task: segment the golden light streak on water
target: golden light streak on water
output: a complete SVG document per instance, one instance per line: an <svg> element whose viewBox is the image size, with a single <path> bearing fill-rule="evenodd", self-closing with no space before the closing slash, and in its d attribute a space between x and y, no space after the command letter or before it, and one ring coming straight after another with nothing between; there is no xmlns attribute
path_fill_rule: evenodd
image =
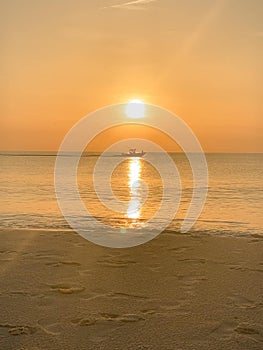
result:
<svg viewBox="0 0 263 350"><path fill-rule="evenodd" d="M140 184L142 166L141 161L143 161L139 158L131 158L130 160L129 158L128 171L128 182L130 197L131 197L127 211L126 216L127 218L132 219L140 219L141 217L141 206L142 202L141 191L141 182Z"/></svg>

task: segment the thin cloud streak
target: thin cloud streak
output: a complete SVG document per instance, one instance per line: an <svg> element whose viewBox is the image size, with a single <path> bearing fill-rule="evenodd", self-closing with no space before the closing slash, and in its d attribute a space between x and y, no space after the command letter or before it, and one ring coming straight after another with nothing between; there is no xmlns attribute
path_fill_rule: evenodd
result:
<svg viewBox="0 0 263 350"><path fill-rule="evenodd" d="M103 8L103 9L112 8L116 8L130 10L142 10L146 8L144 5L152 3L158 1L156 0L135 0L131 1L119 4L112 5L104 7Z"/></svg>

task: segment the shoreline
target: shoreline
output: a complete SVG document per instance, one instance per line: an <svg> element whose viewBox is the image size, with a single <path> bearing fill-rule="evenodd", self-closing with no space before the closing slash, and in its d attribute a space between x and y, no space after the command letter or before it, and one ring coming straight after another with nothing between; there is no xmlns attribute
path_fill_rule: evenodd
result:
<svg viewBox="0 0 263 350"><path fill-rule="evenodd" d="M208 237L223 238L246 239L263 239L263 233L248 233L234 232L236 233L230 232L222 232L218 233L212 232L191 231L186 233L182 233L174 230L166 229L158 235L152 239L156 239L162 235L169 235L177 237L177 236L182 237ZM58 228L60 229L54 228L35 228L4 227L0 227L0 236L2 232L3 233L12 232L24 234L25 233L32 233L37 232L46 233L71 234L76 235L83 238L80 234L76 233L72 228Z"/></svg>

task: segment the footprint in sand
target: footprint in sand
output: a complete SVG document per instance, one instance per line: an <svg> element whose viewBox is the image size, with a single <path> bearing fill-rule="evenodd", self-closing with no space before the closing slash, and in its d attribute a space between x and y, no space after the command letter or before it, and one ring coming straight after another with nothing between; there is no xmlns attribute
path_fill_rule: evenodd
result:
<svg viewBox="0 0 263 350"><path fill-rule="evenodd" d="M147 296L141 295L132 294L120 292L115 292L108 294L108 297L115 299L128 299L132 298L133 299L137 299L141 300L150 299Z"/></svg>
<svg viewBox="0 0 263 350"><path fill-rule="evenodd" d="M78 266L82 265L78 262L74 261L53 261L45 263L45 265L57 267L65 265L72 266Z"/></svg>
<svg viewBox="0 0 263 350"><path fill-rule="evenodd" d="M62 284L49 285L50 288L51 286L51 290L54 291L58 292L62 294L68 294L79 293L85 290L85 287L81 286L77 286L61 283Z"/></svg>
<svg viewBox="0 0 263 350"><path fill-rule="evenodd" d="M240 323L234 330L235 332L241 336L244 336L251 339L255 342L262 343L263 341L263 327L260 325L251 324L245 323Z"/></svg>
<svg viewBox="0 0 263 350"><path fill-rule="evenodd" d="M37 327L28 326L24 325L16 325L4 324L0 324L0 328L3 329L7 329L9 334L14 336L25 335L29 335L33 334L37 332Z"/></svg>
<svg viewBox="0 0 263 350"><path fill-rule="evenodd" d="M89 331L88 333L91 340L95 342L99 342L112 335L113 331L121 327L126 323L132 323L139 322L145 320L144 315L134 314L124 314L122 315L110 313L100 313L96 315L92 315L88 317L74 319L70 321L74 326L81 327L89 327Z"/></svg>
<svg viewBox="0 0 263 350"><path fill-rule="evenodd" d="M101 265L106 267L121 268L129 267L131 264L135 264L138 262L131 260L130 260L124 257L109 256L105 256L101 258L103 259L98 260L97 262Z"/></svg>
<svg viewBox="0 0 263 350"><path fill-rule="evenodd" d="M121 325L121 323L138 322L146 319L142 316L144 315L136 314L124 314L122 315L110 313L99 313L99 314L88 317L83 319L79 318L72 320L71 322L76 325L81 326L92 326L96 324L112 324Z"/></svg>
<svg viewBox="0 0 263 350"><path fill-rule="evenodd" d="M147 315L153 315L157 314L157 309L142 309L141 312L142 314Z"/></svg>
<svg viewBox="0 0 263 350"><path fill-rule="evenodd" d="M166 316L170 317L171 314L178 315L185 315L189 314L189 311L185 309L185 302L178 301L178 302L169 303L165 303L156 307L150 308L152 307L142 309L141 312L144 315L148 317L155 316L160 316L164 317Z"/></svg>
<svg viewBox="0 0 263 350"><path fill-rule="evenodd" d="M238 324L232 321L225 321L212 330L212 331L210 335L214 336L218 336L225 339L230 338L237 335L244 336L252 339L253 341L258 342L262 342L263 340L263 330L262 326L253 324L245 323Z"/></svg>

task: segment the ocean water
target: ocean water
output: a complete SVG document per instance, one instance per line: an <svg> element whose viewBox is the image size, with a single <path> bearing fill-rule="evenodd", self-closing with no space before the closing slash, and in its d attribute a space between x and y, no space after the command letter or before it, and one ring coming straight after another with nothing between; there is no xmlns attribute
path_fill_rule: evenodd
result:
<svg viewBox="0 0 263 350"><path fill-rule="evenodd" d="M179 233L192 197L193 186L192 171L184 154L172 153L171 157L178 169L181 182L181 198L176 198L177 192L172 191L163 198L163 177L166 181L166 186L173 186L172 179L161 154L147 154L145 159L137 158L122 159L121 164L116 167L112 174L108 174L106 169L100 168L96 170L95 182L101 196L100 200L94 186L94 172L99 156L95 154L87 154L81 158L78 169L78 184L81 197L88 211L88 229L93 230L94 218L111 227L139 227L144 224L147 228L147 222L158 210L162 201L168 203L168 208L159 219L161 224L169 214L168 210L173 210L175 201L179 201L179 207L167 229L171 232ZM254 234L263 235L263 217L262 213L263 203L263 154L206 154L209 176L208 195L202 212L191 231L196 234L228 235L241 236ZM0 177L1 181L0 198L0 228L59 230L70 230L71 228L63 216L58 205L54 185L54 167L56 158L55 154L15 154L1 153L0 158ZM150 158L162 169L162 175L149 163ZM109 154L107 159L108 165L116 159L115 155ZM108 195L109 183L115 199ZM113 208L108 208L107 204L115 203L119 204ZM68 197L72 196L69 190Z"/></svg>

